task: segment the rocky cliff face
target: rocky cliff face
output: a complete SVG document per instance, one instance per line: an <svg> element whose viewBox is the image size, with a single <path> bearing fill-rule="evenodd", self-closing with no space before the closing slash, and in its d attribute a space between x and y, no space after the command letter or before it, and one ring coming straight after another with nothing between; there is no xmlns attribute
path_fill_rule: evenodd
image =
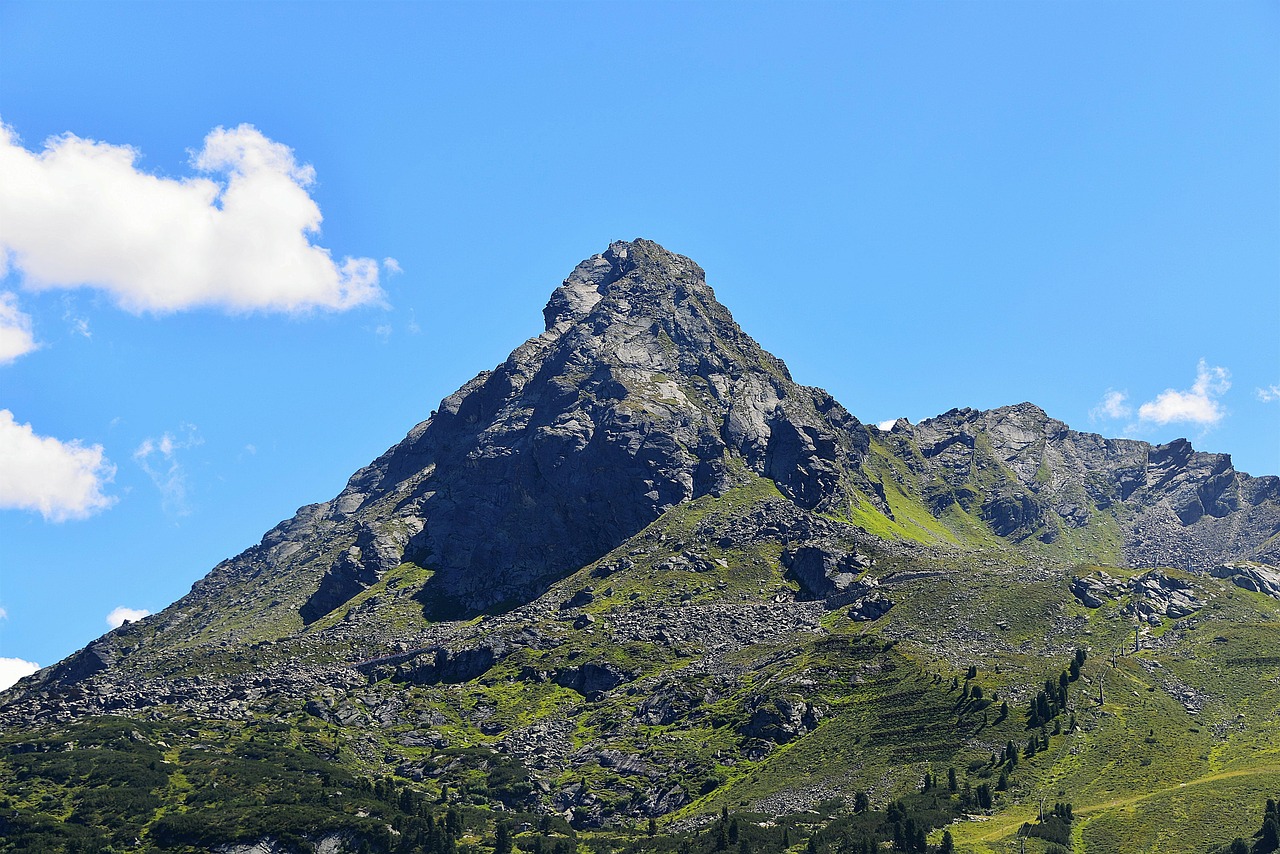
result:
<svg viewBox="0 0 1280 854"><path fill-rule="evenodd" d="M547 331L518 348L503 365L470 381L403 442L353 478L335 504L338 514L356 516L394 494L394 522L411 533L400 557L437 571L423 600L453 603L468 611L533 597L551 581L601 556L675 505L740 484L746 471L768 475L798 504L809 509L840 506L842 478L854 476L867 438L859 423L822 391L795 385L782 362L765 352L733 322L694 263L645 240L618 244L580 264L553 294L544 312Z"/></svg>
<svg viewBox="0 0 1280 854"><path fill-rule="evenodd" d="M1228 455L1196 452L1184 438L1162 445L1077 432L1028 403L987 411L955 410L913 426L900 421L891 433L910 440L919 455L917 465L933 482L925 491L934 513L955 502L979 515L996 535L1016 542L1036 540L1050 545L1069 532L1093 525L1113 528L1120 535L1123 560L1133 566L1169 565L1205 569L1235 558L1275 560L1280 552L1280 477L1254 477L1235 471Z"/></svg>
<svg viewBox="0 0 1280 854"><path fill-rule="evenodd" d="M341 610L347 624L361 624L408 600L431 621L535 601L556 580L603 557L673 508L765 477L786 501L756 508L752 532L741 532L741 543L772 530L781 565L808 596L825 597L847 589L865 552L924 547L962 552L991 542L973 539L974 524L1011 552L1037 561L1121 563L1203 568L1238 559L1276 562L1280 553L1280 478L1252 478L1232 469L1229 457L1195 452L1184 439L1163 446L1076 432L1029 403L987 411L955 410L913 426L902 419L888 432L866 427L823 391L795 384L782 361L762 350L717 301L700 266L649 241L619 242L581 263L554 291L544 311L545 331L452 394L401 442L354 476L333 501L303 508L246 552L218 566L183 599L148 622L147 643L157 651L198 642L218 648L291 638L312 627L352 638L325 622ZM922 542L866 544L873 539L852 511L893 520L886 490L939 522L920 536ZM105 649L54 672L73 680L128 659L131 643L105 658ZM390 572L411 565L424 570L391 590L368 596Z"/></svg>

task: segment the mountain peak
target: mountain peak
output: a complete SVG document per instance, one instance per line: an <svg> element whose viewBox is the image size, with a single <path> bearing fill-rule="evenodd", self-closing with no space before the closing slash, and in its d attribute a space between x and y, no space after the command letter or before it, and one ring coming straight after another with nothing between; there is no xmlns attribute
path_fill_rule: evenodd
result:
<svg viewBox="0 0 1280 854"><path fill-rule="evenodd" d="M605 251L583 260L553 293L543 311L547 332L559 334L584 318L610 293L623 290L635 301L664 304L676 295L677 290L706 289L705 274L701 267L687 257L671 252L655 242L638 238L632 241L615 241Z"/></svg>

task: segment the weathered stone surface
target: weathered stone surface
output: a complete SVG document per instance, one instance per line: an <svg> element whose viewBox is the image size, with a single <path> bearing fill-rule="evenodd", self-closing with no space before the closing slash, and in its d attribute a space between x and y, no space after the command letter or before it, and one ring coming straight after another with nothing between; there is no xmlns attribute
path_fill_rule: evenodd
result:
<svg viewBox="0 0 1280 854"><path fill-rule="evenodd" d="M1108 584L1101 577L1078 577L1071 580L1070 589L1073 595L1084 605L1090 608L1100 608L1107 600L1112 598L1112 593ZM1111 581L1108 575L1107 580Z"/></svg>
<svg viewBox="0 0 1280 854"><path fill-rule="evenodd" d="M1228 579L1243 589L1263 593L1280 600L1280 568L1254 563L1230 563L1213 568L1210 572L1214 577Z"/></svg>
<svg viewBox="0 0 1280 854"><path fill-rule="evenodd" d="M810 545L795 549L783 551L782 562L810 596L816 598L824 598L845 592L857 579L859 573L869 565L870 561L855 554L851 555Z"/></svg>
<svg viewBox="0 0 1280 854"><path fill-rule="evenodd" d="M552 679L556 684L569 688L587 697L608 691L630 680L632 676L610 664L586 663L579 666L560 669L553 674Z"/></svg>
<svg viewBox="0 0 1280 854"><path fill-rule="evenodd" d="M893 608L894 604L889 598L879 593L873 593L856 600L848 612L849 616L856 621L864 622L877 620L885 615Z"/></svg>
<svg viewBox="0 0 1280 854"><path fill-rule="evenodd" d="M798 697L778 697L756 701L749 707L750 719L740 730L744 736L780 744L786 743L816 728L823 715L823 710Z"/></svg>
<svg viewBox="0 0 1280 854"><path fill-rule="evenodd" d="M432 651L423 662L402 666L397 675L397 680L419 684L454 684L470 681L484 674L499 661L507 649L499 643L454 651L442 648Z"/></svg>

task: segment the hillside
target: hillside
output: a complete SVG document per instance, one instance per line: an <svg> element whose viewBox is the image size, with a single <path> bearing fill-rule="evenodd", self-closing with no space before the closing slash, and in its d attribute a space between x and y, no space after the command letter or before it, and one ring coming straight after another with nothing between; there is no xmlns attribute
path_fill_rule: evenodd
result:
<svg viewBox="0 0 1280 854"><path fill-rule="evenodd" d="M0 697L0 832L13 850L208 850L234 843L274 850L440 850L502 847L505 833L526 849L720 850L731 832L752 850L858 851L876 838L941 845L944 824L959 851L1006 851L1043 801L1073 805L1065 843L1080 852L1215 850L1258 829L1265 801L1280 792L1280 481L1234 471L1229 456L1076 432L1029 403L982 412L964 409L886 431L862 423L822 390L801 385L731 319L694 262L640 239L586 259L550 296L543 332L458 390L328 502L305 507L240 555L223 562L165 611L114 631ZM1028 851L1063 843L1031 838Z"/></svg>

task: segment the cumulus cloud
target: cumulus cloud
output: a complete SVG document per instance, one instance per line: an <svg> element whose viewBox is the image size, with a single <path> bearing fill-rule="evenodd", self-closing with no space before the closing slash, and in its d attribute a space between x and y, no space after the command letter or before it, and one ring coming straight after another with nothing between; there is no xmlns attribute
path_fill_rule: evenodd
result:
<svg viewBox="0 0 1280 854"><path fill-rule="evenodd" d="M30 317L18 309L16 294L9 292L0 292L0 365L4 365L35 349L37 345L33 337Z"/></svg>
<svg viewBox="0 0 1280 854"><path fill-rule="evenodd" d="M1132 409L1127 403L1127 394L1109 389L1104 395L1099 404L1090 411L1090 417L1094 419L1103 418L1119 419L1129 417L1132 413Z"/></svg>
<svg viewBox="0 0 1280 854"><path fill-rule="evenodd" d="M18 424L10 410L0 410L0 509L38 510L46 520L55 521L84 518L112 505L116 499L104 494L103 489L114 477L116 469L106 458L101 444L85 447L78 441L62 442L55 438L36 435L30 424Z"/></svg>
<svg viewBox="0 0 1280 854"><path fill-rule="evenodd" d="M383 266L386 271L391 274L398 274L403 272L402 267L396 259L392 257L387 257L383 259Z"/></svg>
<svg viewBox="0 0 1280 854"><path fill-rule="evenodd" d="M896 422L896 419L891 419L879 422L878 421L877 426L879 430L887 432L891 430Z"/></svg>
<svg viewBox="0 0 1280 854"><path fill-rule="evenodd" d="M106 622L111 629L118 628L126 622L134 622L150 615L150 611L143 609L136 609L120 606L112 610L106 617Z"/></svg>
<svg viewBox="0 0 1280 854"><path fill-rule="evenodd" d="M16 658L0 657L0 691L10 687L22 678L36 672L41 667L36 663Z"/></svg>
<svg viewBox="0 0 1280 854"><path fill-rule="evenodd" d="M164 511L180 516L189 514L187 477L185 469L178 458L178 451L204 444L194 425L183 424L179 436L166 432L159 438L146 438L133 453L133 459L151 479L161 494Z"/></svg>
<svg viewBox="0 0 1280 854"><path fill-rule="evenodd" d="M1217 399L1230 388L1229 372L1225 368L1208 366L1203 358L1198 362L1196 379L1189 390L1166 389L1153 400L1142 404L1137 411L1140 421L1162 424L1177 422L1211 426L1217 424L1226 413Z"/></svg>
<svg viewBox="0 0 1280 854"><path fill-rule="evenodd" d="M40 152L26 150L12 129L0 123L0 255L7 251L9 265L22 273L25 286L36 290L87 286L102 289L127 311L166 313L203 305L235 311L298 311L316 308L340 310L381 300L378 262L371 258L333 259L327 249L311 243L323 219L307 188L315 181L312 167L297 164L292 150L247 125L212 130L191 162L199 176L176 179L149 174L137 167L138 151L132 147L82 139L70 134L48 139Z"/></svg>
<svg viewBox="0 0 1280 854"><path fill-rule="evenodd" d="M1280 385L1272 385L1267 388L1257 388L1256 391L1257 398L1264 403L1268 403L1280 400Z"/></svg>

